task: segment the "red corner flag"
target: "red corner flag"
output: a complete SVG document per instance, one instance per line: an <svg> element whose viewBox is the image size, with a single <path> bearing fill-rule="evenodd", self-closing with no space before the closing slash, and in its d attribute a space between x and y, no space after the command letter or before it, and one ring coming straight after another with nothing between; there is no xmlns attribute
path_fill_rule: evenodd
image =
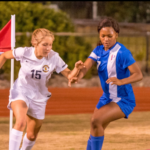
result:
<svg viewBox="0 0 150 150"><path fill-rule="evenodd" d="M15 15L11 15L11 20L4 26L0 32L0 55L4 52L11 50L14 50L15 44ZM10 83L11 87L11 89L14 81L14 59L11 59L11 85ZM14 111L10 110L10 124L9 128L11 132L11 130L13 125L13 112Z"/></svg>
<svg viewBox="0 0 150 150"><path fill-rule="evenodd" d="M10 50L11 50L11 19L2 29L0 32L0 52L4 52Z"/></svg>
<svg viewBox="0 0 150 150"><path fill-rule="evenodd" d="M0 31L0 54L6 51L11 50L15 47L15 15L11 15L11 19L9 21Z"/></svg>

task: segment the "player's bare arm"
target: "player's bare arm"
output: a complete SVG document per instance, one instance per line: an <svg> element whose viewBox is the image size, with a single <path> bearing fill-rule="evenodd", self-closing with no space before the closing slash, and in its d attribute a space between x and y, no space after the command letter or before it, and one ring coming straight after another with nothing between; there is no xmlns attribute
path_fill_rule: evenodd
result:
<svg viewBox="0 0 150 150"><path fill-rule="evenodd" d="M77 76L80 70L85 67L83 62L79 60L79 61L75 63L75 66L73 70L71 72L71 70L67 68L62 71L61 74L62 74L69 79L71 79L73 77Z"/></svg>
<svg viewBox="0 0 150 150"><path fill-rule="evenodd" d="M85 76L85 75L88 71L95 63L95 61L89 58L88 57L84 63L84 65L85 67L81 69L78 76L78 80L79 80Z"/></svg>
<svg viewBox="0 0 150 150"><path fill-rule="evenodd" d="M93 64L96 62L91 59L89 58L88 57L84 63L84 67L81 69L80 70L77 76L75 76L69 79L69 81L68 85L71 86L71 83L75 83L73 82L77 83L80 79L84 77L84 76L93 65Z"/></svg>
<svg viewBox="0 0 150 150"><path fill-rule="evenodd" d="M77 75L76 73L74 77L73 75L70 79L69 77L69 81L68 85L71 86L71 83L77 83L80 79L84 77L84 76L87 72L93 65L95 63L92 59L88 58L87 59L84 64L84 67L80 68L79 72Z"/></svg>
<svg viewBox="0 0 150 150"><path fill-rule="evenodd" d="M73 83L77 81L77 75L78 75L80 70L85 67L83 62L80 60L79 61L75 63L75 66L73 70L71 72L71 70L67 68L61 72L64 76L68 78L68 86L72 87L71 86L71 83Z"/></svg>
<svg viewBox="0 0 150 150"><path fill-rule="evenodd" d="M0 55L0 68L1 68L8 58L9 59L14 59L14 57L11 49L10 51L4 52L4 53Z"/></svg>
<svg viewBox="0 0 150 150"><path fill-rule="evenodd" d="M128 66L128 68L130 72L131 75L127 78L122 79L120 80L115 77L112 77L110 78L105 82L109 84L111 81L112 83L111 82L112 86L113 84L120 85L118 86L122 85L136 82L142 80L143 76L141 71L139 67L136 62L132 64L133 65Z"/></svg>

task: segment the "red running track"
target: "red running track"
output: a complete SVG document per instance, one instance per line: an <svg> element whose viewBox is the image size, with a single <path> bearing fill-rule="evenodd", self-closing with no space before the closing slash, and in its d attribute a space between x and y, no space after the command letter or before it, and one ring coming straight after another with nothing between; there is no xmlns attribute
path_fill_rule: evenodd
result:
<svg viewBox="0 0 150 150"><path fill-rule="evenodd" d="M94 88L49 88L49 90L52 94L51 98L48 101L46 111L46 115L55 114L71 114L88 113L92 113L99 99L99 98L102 94L102 89L98 87ZM133 87L134 92L136 99L136 106L134 110L135 111L150 111L150 87ZM7 108L8 101L9 95L9 89L0 89L0 117L8 117L9 115L9 111Z"/></svg>

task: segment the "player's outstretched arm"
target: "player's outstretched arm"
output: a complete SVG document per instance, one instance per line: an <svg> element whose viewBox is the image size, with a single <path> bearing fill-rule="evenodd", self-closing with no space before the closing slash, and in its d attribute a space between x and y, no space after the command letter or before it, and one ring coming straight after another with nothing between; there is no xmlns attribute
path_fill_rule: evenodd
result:
<svg viewBox="0 0 150 150"><path fill-rule="evenodd" d="M79 73L80 70L84 68L85 68L85 67L84 63L80 60L79 61L75 63L75 66L73 70L68 74L68 78L69 80L74 77L76 77Z"/></svg>
<svg viewBox="0 0 150 150"><path fill-rule="evenodd" d="M83 62L80 60L79 61L75 63L75 66L73 70L71 72L71 70L67 68L60 73L64 75L63 76L67 77L70 82L70 79L74 80L74 83L77 78L76 76L78 75L80 70L85 67ZM72 86L70 84L67 85Z"/></svg>
<svg viewBox="0 0 150 150"><path fill-rule="evenodd" d="M95 61L90 58L87 58L85 62L84 63L85 67L81 69L78 75L78 80L79 80L84 77L90 68L94 65Z"/></svg>
<svg viewBox="0 0 150 150"><path fill-rule="evenodd" d="M71 70L67 68L62 71L61 74L69 79L73 77L77 76L80 70L85 67L83 62L81 60L77 62L76 61L74 69L71 71Z"/></svg>
<svg viewBox="0 0 150 150"><path fill-rule="evenodd" d="M12 50L8 51L7 51L1 54L0 57L0 70L2 66L3 66L7 59L14 59L14 57L12 51Z"/></svg>
<svg viewBox="0 0 150 150"><path fill-rule="evenodd" d="M89 58L88 57L84 63L84 67L83 67L80 69L78 74L76 75L78 76L75 76L69 79L68 85L71 86L71 83L75 83L73 82L77 83L81 78L83 78L90 68L94 65L95 61Z"/></svg>

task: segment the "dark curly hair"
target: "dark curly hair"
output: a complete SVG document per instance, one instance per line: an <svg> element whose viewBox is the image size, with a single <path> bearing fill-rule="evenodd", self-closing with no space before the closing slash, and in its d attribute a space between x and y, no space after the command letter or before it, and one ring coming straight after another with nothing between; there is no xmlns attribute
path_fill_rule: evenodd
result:
<svg viewBox="0 0 150 150"><path fill-rule="evenodd" d="M111 27L119 34L120 29L119 26L118 22L114 19L110 17L106 17L102 19L101 19L98 25L97 29L98 33L99 33L102 28L105 27ZM101 41L98 41L100 42L96 45L102 45Z"/></svg>

